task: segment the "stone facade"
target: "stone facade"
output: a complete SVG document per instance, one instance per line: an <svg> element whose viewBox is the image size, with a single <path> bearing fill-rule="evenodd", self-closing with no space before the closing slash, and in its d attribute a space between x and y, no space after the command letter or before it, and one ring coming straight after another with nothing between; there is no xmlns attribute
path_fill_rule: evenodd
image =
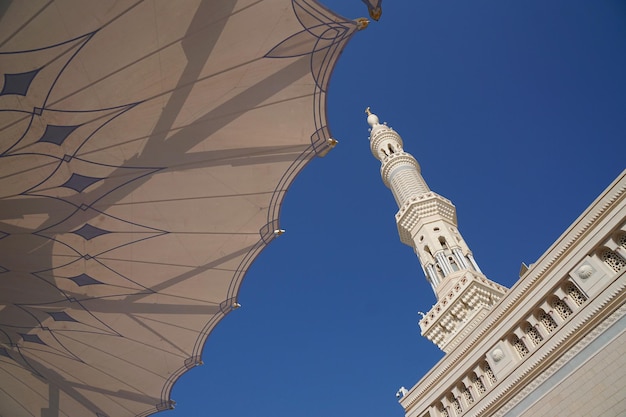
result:
<svg viewBox="0 0 626 417"><path fill-rule="evenodd" d="M541 396L516 413L509 412L505 415L517 415L527 417L551 417L555 415L555 410L560 410L559 414L563 414L571 417L604 416L615 416L624 415L626 408L626 375L624 371L626 367L626 357L623 346L626 345L626 333L623 332L597 350L590 350L591 355L585 358L584 362L566 370L567 375L562 379L540 391Z"/></svg>

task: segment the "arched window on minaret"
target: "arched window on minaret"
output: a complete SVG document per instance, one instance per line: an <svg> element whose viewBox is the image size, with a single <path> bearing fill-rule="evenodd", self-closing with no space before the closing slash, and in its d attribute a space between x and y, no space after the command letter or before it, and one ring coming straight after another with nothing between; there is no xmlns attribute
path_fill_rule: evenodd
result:
<svg viewBox="0 0 626 417"><path fill-rule="evenodd" d="M436 263L435 265L435 269L440 278L441 279L445 278L445 275L439 263Z"/></svg>
<svg viewBox="0 0 626 417"><path fill-rule="evenodd" d="M453 258L454 257L448 257L448 260L453 271L459 271L459 267L456 262Z"/></svg>
<svg viewBox="0 0 626 417"><path fill-rule="evenodd" d="M385 149L386 148L381 148L381 152L386 156L390 156L389 155Z"/></svg>
<svg viewBox="0 0 626 417"><path fill-rule="evenodd" d="M394 154L395 152L395 150L392 144L390 142L388 145L388 149L390 154Z"/></svg>
<svg viewBox="0 0 626 417"><path fill-rule="evenodd" d="M444 277L441 270L432 254L428 245L424 245L423 250L427 256L422 260L422 264L429 280L433 285L433 290L437 287L443 278Z"/></svg>
<svg viewBox="0 0 626 417"><path fill-rule="evenodd" d="M469 269L469 262L467 262L465 257L464 257L460 248L457 247L452 249L452 251L459 266L459 268L468 269Z"/></svg>
<svg viewBox="0 0 626 417"><path fill-rule="evenodd" d="M439 237L439 241L441 245L441 247L445 250L449 249L446 241L444 237Z"/></svg>

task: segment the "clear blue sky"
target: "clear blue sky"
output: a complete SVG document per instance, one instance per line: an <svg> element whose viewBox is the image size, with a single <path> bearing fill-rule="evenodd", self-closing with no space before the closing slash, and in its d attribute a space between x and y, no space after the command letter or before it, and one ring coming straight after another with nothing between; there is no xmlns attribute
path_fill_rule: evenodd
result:
<svg viewBox="0 0 626 417"><path fill-rule="evenodd" d="M626 3L622 0L464 0L385 0L382 19L354 36L333 72L328 100L330 129L340 143L326 158L314 160L294 182L281 209L281 226L288 232L271 243L252 266L243 283L239 299L243 307L229 315L209 337L204 354L205 365L189 372L175 385L172 398L178 402L176 410L162 415L188 417L214 416L331 417L399 417L404 414L394 395L400 385L410 388L443 356L439 350L419 334L417 311L427 311L436 300L411 249L399 242L394 219L397 206L379 177L379 164L369 152L364 107L369 106L403 136L405 149L417 158L430 188L456 203L460 230L487 277L509 287L516 281L521 261L532 264L626 166ZM325 0L326 5L350 19L367 15L361 0Z"/></svg>

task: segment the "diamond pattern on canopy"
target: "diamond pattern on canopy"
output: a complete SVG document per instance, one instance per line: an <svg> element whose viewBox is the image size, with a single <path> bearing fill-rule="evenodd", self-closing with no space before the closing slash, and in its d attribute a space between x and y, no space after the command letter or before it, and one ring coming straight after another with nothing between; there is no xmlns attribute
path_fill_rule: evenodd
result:
<svg viewBox="0 0 626 417"><path fill-rule="evenodd" d="M325 113L325 95L330 73L343 47L357 29L357 24L335 15L313 0L190 0L186 2L117 0L4 2L0 7L0 354L0 416L143 416L171 407L170 392L173 384L186 370L198 364L207 334L233 308L244 273L263 247L274 238L281 201L290 182L311 158L327 150L329 137Z"/></svg>

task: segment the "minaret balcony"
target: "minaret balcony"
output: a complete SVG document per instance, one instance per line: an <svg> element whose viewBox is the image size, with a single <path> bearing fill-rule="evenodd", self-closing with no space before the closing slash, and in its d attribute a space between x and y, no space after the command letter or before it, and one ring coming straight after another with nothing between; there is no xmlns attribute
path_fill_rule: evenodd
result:
<svg viewBox="0 0 626 417"><path fill-rule="evenodd" d="M482 317L506 292L506 288L486 278L480 274L466 272L463 276L454 278L452 287L445 293L439 296L439 301L422 318L419 323L422 335L437 344L446 353L459 343L480 321Z"/></svg>
<svg viewBox="0 0 626 417"><path fill-rule="evenodd" d="M410 246L414 246L414 236L421 227L426 223L432 220L444 219L455 226L457 225L456 210L451 201L433 192L429 192L418 196L414 196L407 200L400 208L395 217L401 241Z"/></svg>

